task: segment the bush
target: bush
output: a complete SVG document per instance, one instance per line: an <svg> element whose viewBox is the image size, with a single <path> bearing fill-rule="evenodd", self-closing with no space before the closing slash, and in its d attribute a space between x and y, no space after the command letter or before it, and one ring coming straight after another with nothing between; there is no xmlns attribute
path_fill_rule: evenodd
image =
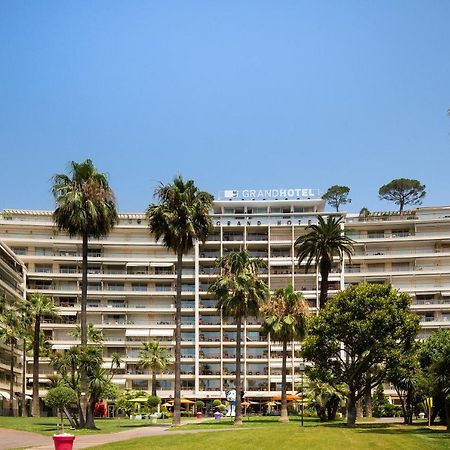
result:
<svg viewBox="0 0 450 450"><path fill-rule="evenodd" d="M197 409L199 410L204 408L205 404L202 400L197 400L195 403Z"/></svg>
<svg viewBox="0 0 450 450"><path fill-rule="evenodd" d="M149 407L154 408L158 406L161 402L161 398L158 396L154 396L152 395L148 397L147 404Z"/></svg>
<svg viewBox="0 0 450 450"><path fill-rule="evenodd" d="M70 406L72 404L77 402L77 396L75 392L72 388L65 386L58 386L49 390L45 398L45 403L50 407L62 408Z"/></svg>
<svg viewBox="0 0 450 450"><path fill-rule="evenodd" d="M213 401L212 406L216 408L220 406L221 404L222 406L222 404L221 400L217 399Z"/></svg>
<svg viewBox="0 0 450 450"><path fill-rule="evenodd" d="M55 407L59 409L61 413L61 428L63 434L64 432L64 423L62 413L63 408L68 407L73 404L77 402L78 398L76 393L71 387L61 385L50 389L49 390L45 398L45 403L50 407Z"/></svg>

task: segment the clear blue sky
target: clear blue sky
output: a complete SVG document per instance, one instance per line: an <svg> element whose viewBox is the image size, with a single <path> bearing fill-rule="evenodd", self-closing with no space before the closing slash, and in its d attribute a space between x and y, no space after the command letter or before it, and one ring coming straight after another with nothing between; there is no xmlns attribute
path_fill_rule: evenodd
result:
<svg viewBox="0 0 450 450"><path fill-rule="evenodd" d="M351 186L352 210L358 211L363 205L375 210L391 207L377 199L378 187L397 177L417 178L427 185L428 195L423 205L450 205L450 118L446 117L450 102L450 0L306 1L218 0L202 1L39 1L1 0L0 7L0 121L1 175L0 208L53 209L49 180L53 174L65 171L68 161L90 157L101 171L108 172L121 211L142 211L151 200L156 181L168 182L177 172L196 180L200 187L214 194L225 188L246 188L310 187L324 190L334 183Z"/></svg>

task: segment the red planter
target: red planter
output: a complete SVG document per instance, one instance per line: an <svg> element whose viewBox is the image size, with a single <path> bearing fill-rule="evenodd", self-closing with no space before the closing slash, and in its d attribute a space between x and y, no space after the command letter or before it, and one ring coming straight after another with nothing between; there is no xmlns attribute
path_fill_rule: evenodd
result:
<svg viewBox="0 0 450 450"><path fill-rule="evenodd" d="M75 437L76 436L70 435L54 435L53 438L55 449L56 450L72 450Z"/></svg>

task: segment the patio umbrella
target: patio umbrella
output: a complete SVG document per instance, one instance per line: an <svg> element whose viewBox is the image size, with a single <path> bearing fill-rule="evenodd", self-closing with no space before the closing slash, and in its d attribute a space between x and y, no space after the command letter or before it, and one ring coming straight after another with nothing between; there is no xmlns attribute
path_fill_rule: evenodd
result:
<svg viewBox="0 0 450 450"><path fill-rule="evenodd" d="M163 404L160 406L167 407L171 407L173 406L173 402L167 402Z"/></svg>
<svg viewBox="0 0 450 450"><path fill-rule="evenodd" d="M183 404L194 404L195 402L191 400L183 398L181 398L180 403Z"/></svg>
<svg viewBox="0 0 450 450"><path fill-rule="evenodd" d="M142 403L146 403L148 399L147 397L138 397L136 398L128 400L131 402Z"/></svg>

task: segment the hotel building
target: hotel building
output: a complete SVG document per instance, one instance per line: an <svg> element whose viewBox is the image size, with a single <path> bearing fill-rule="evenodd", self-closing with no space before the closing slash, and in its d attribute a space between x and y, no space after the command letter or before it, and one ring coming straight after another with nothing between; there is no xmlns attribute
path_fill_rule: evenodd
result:
<svg viewBox="0 0 450 450"><path fill-rule="evenodd" d="M12 380L13 390L14 394L20 393L22 384L22 362L20 349L22 341L18 339L13 343L13 347L7 342L0 340L0 415L8 414L10 404L10 389ZM25 294L25 267L13 252L5 245L0 242L0 301L5 308L24 298ZM17 397L13 394L13 410L16 411L18 406ZM3 324L0 321L0 330ZM11 375L11 366L13 369Z"/></svg>
<svg viewBox="0 0 450 450"><path fill-rule="evenodd" d="M262 275L272 291L290 284L303 293L314 313L318 299L318 277L314 265L306 275L303 267L298 267L295 256L294 242L319 215L329 215L317 191L308 189L227 191L214 203L211 212L214 229L205 243L197 243L192 252L183 258L182 287L182 396L205 399L223 397L225 390L233 385L235 377L236 332L233 320L220 315L216 308L216 300L207 290L217 275L215 258L246 246L252 256L263 258L269 267ZM103 331L105 367L109 367L112 352L119 352L124 360L113 381L122 387L150 390L150 374L137 366L141 342L156 340L170 347L174 346L174 301L176 292L175 255L169 252L150 235L144 214L120 214L120 221L107 238L89 242L88 277L88 321ZM437 327L450 327L450 207L419 208L403 213L374 213L365 217L344 212L343 232L355 240L355 253L351 261L335 261L329 279L330 296L350 284L366 281L388 283L412 296L414 309L421 318L421 336L426 336ZM71 332L79 321L81 289L81 239L69 237L54 227L51 211L4 210L0 216L0 238L27 266L27 293L40 292L53 298L59 309L59 318L44 323L42 327L55 349L64 350L77 343ZM260 318L250 316L244 323L242 350L243 386L248 398L269 397L278 394L281 387L281 344L259 336ZM298 344L289 345L288 386L293 391L300 378ZM173 374L165 373L157 376L158 394L165 399L173 394ZM42 359L40 370L44 389L47 374L54 373L46 360ZM26 375L31 379L31 360Z"/></svg>

